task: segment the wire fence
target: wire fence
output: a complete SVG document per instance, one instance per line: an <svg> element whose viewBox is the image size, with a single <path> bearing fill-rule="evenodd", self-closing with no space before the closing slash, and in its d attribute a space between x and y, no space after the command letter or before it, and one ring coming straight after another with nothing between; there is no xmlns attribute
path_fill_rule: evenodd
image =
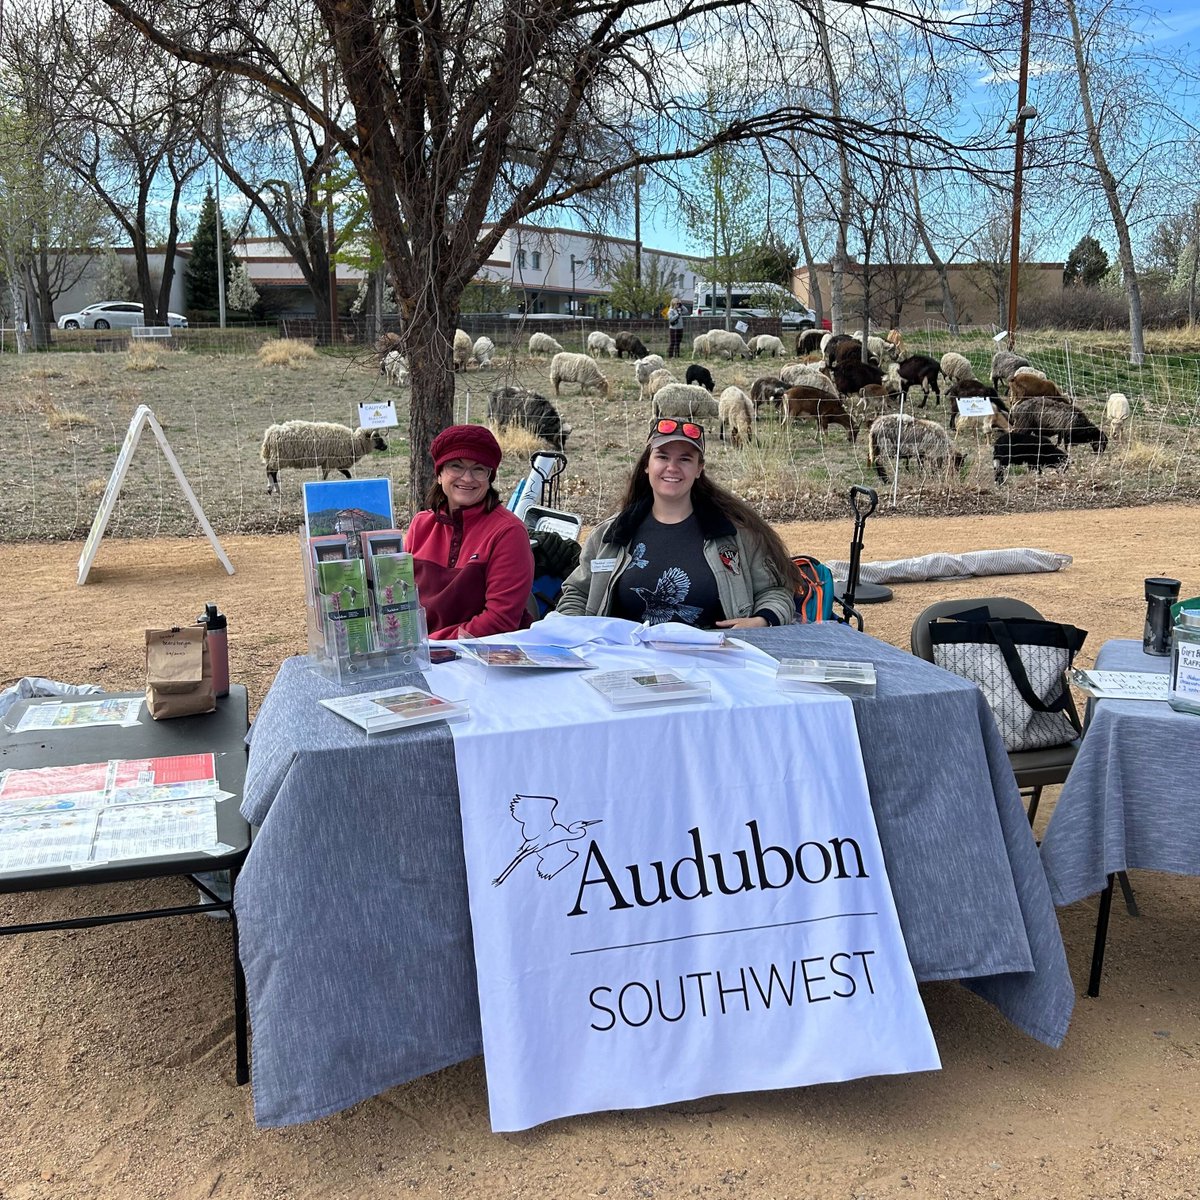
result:
<svg viewBox="0 0 1200 1200"><path fill-rule="evenodd" d="M153 409L210 521L220 533L292 533L302 520L301 482L321 477L315 468L281 471L282 494L268 495L259 448L268 425L292 419L357 424L357 403L386 398L396 403L399 426L385 434L389 449L362 458L353 474L392 479L399 521L408 519L408 388L389 387L368 345L336 346L281 366L265 364L257 348L278 339L275 326L220 331L186 330L168 347L156 345L106 354L69 352L0 357L0 450L7 480L0 492L0 540L15 542L86 537L134 411L143 403ZM710 418L707 469L775 521L843 516L847 489L855 483L878 487L886 511L928 515L1041 511L1193 500L1200 496L1197 444L1200 427L1200 353L1156 351L1134 367L1123 350L1074 337L1031 336L1022 340L1021 350L1102 426L1109 394L1124 393L1132 413L1101 453L1076 445L1062 471L1013 470L1002 484L995 479L989 438L979 432L959 431L954 444L966 459L961 469L900 469L892 498L892 463L881 464L886 484L869 458L868 412L854 441L841 426L821 432L811 419L781 424L775 409L759 411L750 444L734 447ZM612 510L642 448L653 411L639 395L628 360L601 360L612 387L606 399L567 385L556 399L548 378L548 360L531 358L515 340L499 350L490 368L464 371L457 376L456 419L484 421L491 391L506 384L531 388L550 398L571 428L560 503L590 524ZM110 536L195 535L196 523L152 437L146 436L136 453L110 525ZM907 348L937 357L951 348L965 355L985 381L996 348L987 329L947 334L930 329L906 335ZM498 482L505 494L524 475L540 441L523 430L501 431L506 454ZM733 384L749 392L756 377L777 373L783 362L706 360L719 392ZM945 423L947 406L931 397L923 407L915 389L908 401L914 413ZM565 348L581 350L588 328L562 331ZM664 323L646 332L651 351L665 352ZM671 365L682 379L690 349L685 339L684 360Z"/></svg>

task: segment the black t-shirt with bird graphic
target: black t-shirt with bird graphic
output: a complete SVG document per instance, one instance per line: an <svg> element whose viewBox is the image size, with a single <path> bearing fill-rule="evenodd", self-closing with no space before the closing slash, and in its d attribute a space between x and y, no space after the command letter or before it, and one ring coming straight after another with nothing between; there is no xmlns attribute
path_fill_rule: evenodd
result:
<svg viewBox="0 0 1200 1200"><path fill-rule="evenodd" d="M703 535L694 512L682 522L664 525L649 514L638 527L631 544L631 560L617 581L610 615L654 625L671 621L708 629L723 617L716 582L703 554Z"/></svg>

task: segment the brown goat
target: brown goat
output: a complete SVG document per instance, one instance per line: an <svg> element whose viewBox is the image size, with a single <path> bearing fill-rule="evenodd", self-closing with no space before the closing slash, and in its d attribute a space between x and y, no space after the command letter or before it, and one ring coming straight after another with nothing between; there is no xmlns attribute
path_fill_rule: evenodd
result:
<svg viewBox="0 0 1200 1200"><path fill-rule="evenodd" d="M785 393L781 421L786 425L792 418L805 417L816 417L820 432L825 435L831 423L846 428L850 443L857 439L858 429L841 400L833 398L816 388L797 386L791 388Z"/></svg>
<svg viewBox="0 0 1200 1200"><path fill-rule="evenodd" d="M1009 383L1009 403L1013 404L1022 399L1030 397L1061 397L1062 395L1058 386L1053 380L1043 379L1028 375L1014 375Z"/></svg>

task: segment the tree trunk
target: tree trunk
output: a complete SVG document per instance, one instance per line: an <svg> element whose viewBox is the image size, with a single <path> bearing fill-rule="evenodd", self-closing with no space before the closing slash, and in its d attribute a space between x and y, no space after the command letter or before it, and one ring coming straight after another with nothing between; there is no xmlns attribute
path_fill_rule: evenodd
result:
<svg viewBox="0 0 1200 1200"><path fill-rule="evenodd" d="M937 252L925 226L920 206L918 178L914 167L910 164L915 225L922 244L938 277L942 294L943 312L950 334L959 334L958 319L956 303L951 290L946 265ZM898 315L896 321L898 327Z"/></svg>
<svg viewBox="0 0 1200 1200"><path fill-rule="evenodd" d="M27 352L27 340L23 322L24 302L20 286L21 270L9 245L4 245L4 262L13 316L16 347L19 355Z"/></svg>
<svg viewBox="0 0 1200 1200"><path fill-rule="evenodd" d="M415 293L401 300L403 351L408 363L411 382L411 401L409 427L409 493L414 512L419 507L435 478L429 449L435 436L454 422L455 379L452 358L453 339L457 323L457 305L446 301L438 291L434 280L428 278Z"/></svg>
<svg viewBox="0 0 1200 1200"><path fill-rule="evenodd" d="M48 349L50 345L47 324L44 319L35 282L31 264L26 263L23 269L24 277L24 290L33 349L42 350Z"/></svg>
<svg viewBox="0 0 1200 1200"><path fill-rule="evenodd" d="M805 220L805 208L799 158L793 137L792 145L796 160L793 178L794 199L797 219L797 230L808 274L809 286L809 305L814 311L818 329L822 325L825 315L824 302Z"/></svg>
<svg viewBox="0 0 1200 1200"><path fill-rule="evenodd" d="M831 293L831 317L832 333L844 332L844 278L849 256L847 246L852 190L847 151L840 137L836 141L840 176L836 247L832 270ZM823 0L816 0L814 11L817 17L816 28L819 45L825 62L831 105L831 114L835 121L841 120L840 85L830 46Z"/></svg>
<svg viewBox="0 0 1200 1200"><path fill-rule="evenodd" d="M1066 0L1066 9L1071 25L1081 103L1089 146L1103 193L1109 208L1118 242L1118 254L1129 304L1131 345L1130 362L1134 365L1142 365L1145 352L1141 296L1128 223L1118 193L1117 182L1108 164L1092 105L1089 76L1075 0Z"/></svg>

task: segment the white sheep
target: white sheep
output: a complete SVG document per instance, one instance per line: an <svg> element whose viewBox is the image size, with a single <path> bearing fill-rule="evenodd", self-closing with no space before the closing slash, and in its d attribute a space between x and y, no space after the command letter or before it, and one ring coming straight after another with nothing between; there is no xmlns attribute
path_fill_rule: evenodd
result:
<svg viewBox="0 0 1200 1200"><path fill-rule="evenodd" d="M868 355L882 367L884 361L893 362L897 361L898 355L896 347L890 342L876 336L869 336L867 340Z"/></svg>
<svg viewBox="0 0 1200 1200"><path fill-rule="evenodd" d="M573 382L580 385L581 392L591 387L598 389L601 395L607 399L610 391L610 382L592 358L583 354L560 351L554 355L550 365L549 377L556 396L560 396L560 385L565 382Z"/></svg>
<svg viewBox="0 0 1200 1200"><path fill-rule="evenodd" d="M694 385L674 383L662 387L653 397L653 415L656 420L663 417L701 421L719 419L718 403L705 388Z"/></svg>
<svg viewBox="0 0 1200 1200"><path fill-rule="evenodd" d="M469 334L459 328L455 331L453 343L453 367L455 371L465 369L472 355L473 344Z"/></svg>
<svg viewBox="0 0 1200 1200"><path fill-rule="evenodd" d="M260 451L260 458L266 469L268 480L267 493L279 492L278 471L283 468L320 468L323 481L331 471L337 470L348 479L352 477L349 468L371 451L386 451L387 446L379 431L360 428L353 430L339 423L294 420L279 424L273 424L266 429Z"/></svg>
<svg viewBox="0 0 1200 1200"><path fill-rule="evenodd" d="M1108 427L1111 435L1115 437L1122 433L1129 424L1131 416L1131 407L1128 399L1123 393L1112 393L1107 400L1105 410L1105 423Z"/></svg>
<svg viewBox="0 0 1200 1200"><path fill-rule="evenodd" d="M555 355L563 352L563 348L556 340L546 333L540 331L530 334L528 346L530 355L544 354L549 355Z"/></svg>
<svg viewBox="0 0 1200 1200"><path fill-rule="evenodd" d="M699 357L708 357L710 354L709 338L707 333L697 335L693 339L693 351L691 356L693 360Z"/></svg>
<svg viewBox="0 0 1200 1200"><path fill-rule="evenodd" d="M710 355L727 359L732 359L735 355L748 359L754 357L740 334L726 330L711 330L707 336Z"/></svg>
<svg viewBox="0 0 1200 1200"><path fill-rule="evenodd" d="M479 367L490 367L490 360L495 351L495 346L491 339L485 336L481 336L473 344L471 355L476 360Z"/></svg>
<svg viewBox="0 0 1200 1200"><path fill-rule="evenodd" d="M956 382L969 382L975 379L973 366L967 358L960 353L951 351L946 353L941 357L940 364L941 373L947 378Z"/></svg>
<svg viewBox="0 0 1200 1200"><path fill-rule="evenodd" d="M645 400L649 395L647 387L651 375L657 370L663 369L665 365L664 361L660 355L648 355L634 362L634 376L639 388L639 399Z"/></svg>
<svg viewBox="0 0 1200 1200"><path fill-rule="evenodd" d="M398 350L391 350L384 357L382 365L387 382L395 386L405 386L408 382L409 374L407 364L404 358Z"/></svg>
<svg viewBox="0 0 1200 1200"><path fill-rule="evenodd" d="M919 467L926 471L945 470L952 462L955 470L962 468L964 457L952 449L949 432L938 422L912 417L908 414L893 413L878 417L870 426L868 460L883 481L889 479L882 465L894 463L897 457L907 466L911 459L916 459Z"/></svg>
<svg viewBox="0 0 1200 1200"><path fill-rule="evenodd" d="M665 386L679 382L668 369L660 368L652 373L645 386L645 398L652 398Z"/></svg>
<svg viewBox="0 0 1200 1200"><path fill-rule="evenodd" d="M738 386L731 386L723 389L718 402L718 412L720 424L720 438L724 441L727 424L730 429L730 442L736 447L746 444L752 440L752 428L754 416L754 407L748 395Z"/></svg>
<svg viewBox="0 0 1200 1200"><path fill-rule="evenodd" d="M617 347L614 339L610 335L598 330L589 333L587 341L587 348L589 355L596 357L603 353L613 357L617 357Z"/></svg>
<svg viewBox="0 0 1200 1200"><path fill-rule="evenodd" d="M838 395L836 386L830 378L820 370L816 364L801 363L791 364L781 369L780 377L787 387L806 386L821 389L835 399Z"/></svg>
<svg viewBox="0 0 1200 1200"><path fill-rule="evenodd" d="M760 334L746 342L756 357L766 354L769 357L785 357L786 352L782 340L774 335L766 334Z"/></svg>

